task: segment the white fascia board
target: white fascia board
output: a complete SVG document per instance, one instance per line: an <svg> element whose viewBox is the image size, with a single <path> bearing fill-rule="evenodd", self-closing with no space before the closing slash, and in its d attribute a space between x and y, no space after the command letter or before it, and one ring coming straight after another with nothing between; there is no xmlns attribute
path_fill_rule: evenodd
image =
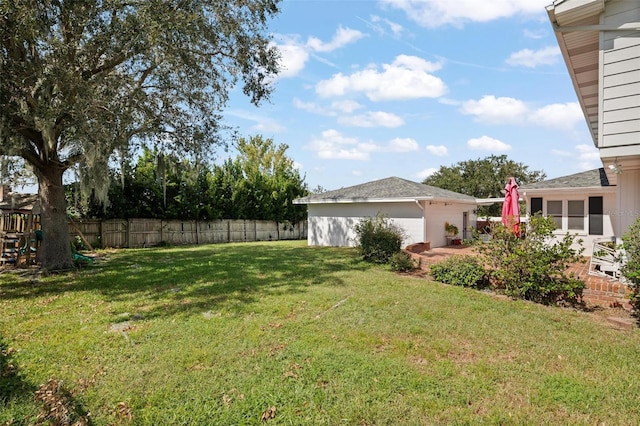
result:
<svg viewBox="0 0 640 426"><path fill-rule="evenodd" d="M317 199L306 202L302 202L298 200L293 200L293 204L335 204L370 203L401 203L406 202L413 203L422 201L426 201L455 204L467 204L476 205L477 203L475 199L469 200L462 200L446 198L436 198L431 196L429 197L395 198L353 198L331 199Z"/></svg>
<svg viewBox="0 0 640 426"><path fill-rule="evenodd" d="M561 26L565 23L575 22L577 20L581 20L602 13L605 7L605 0L563 0L561 1L555 1L552 5L547 7L548 14L553 18L552 22Z"/></svg>
<svg viewBox="0 0 640 426"><path fill-rule="evenodd" d="M551 194L555 195L558 194L565 194L574 193L587 194L616 193L616 186L609 186L605 187L601 186L596 186L594 187L588 187L548 188L544 188L528 189L520 191L520 194L525 198L546 194L548 195Z"/></svg>
<svg viewBox="0 0 640 426"><path fill-rule="evenodd" d="M311 200L305 203L301 202L295 202L299 200L293 200L294 204L338 204L361 203L397 203L408 202L413 203L417 201L429 200L433 200L433 197L417 197L413 198L353 198L331 199L321 199Z"/></svg>
<svg viewBox="0 0 640 426"><path fill-rule="evenodd" d="M476 199L464 200L445 198L431 198L433 199L429 199L429 201L442 203L457 204L464 204L477 205L477 201Z"/></svg>
<svg viewBox="0 0 640 426"><path fill-rule="evenodd" d="M495 197L493 198L476 198L476 203L479 205L489 205L497 203L503 203L504 201L504 197Z"/></svg>

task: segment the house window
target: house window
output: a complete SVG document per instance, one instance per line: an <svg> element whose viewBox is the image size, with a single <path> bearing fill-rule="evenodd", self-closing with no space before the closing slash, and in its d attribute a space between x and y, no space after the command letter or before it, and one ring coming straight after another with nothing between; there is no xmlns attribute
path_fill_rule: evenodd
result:
<svg viewBox="0 0 640 426"><path fill-rule="evenodd" d="M546 216L552 217L556 225L557 229L565 231L585 231L585 200L546 200Z"/></svg>
<svg viewBox="0 0 640 426"><path fill-rule="evenodd" d="M558 229L562 229L562 204L563 204L561 200L555 200L551 201L547 201L547 213L546 211L547 216L552 216L553 219Z"/></svg>
<svg viewBox="0 0 640 426"><path fill-rule="evenodd" d="M567 230L584 230L584 200L570 200L567 202L568 208L568 223Z"/></svg>

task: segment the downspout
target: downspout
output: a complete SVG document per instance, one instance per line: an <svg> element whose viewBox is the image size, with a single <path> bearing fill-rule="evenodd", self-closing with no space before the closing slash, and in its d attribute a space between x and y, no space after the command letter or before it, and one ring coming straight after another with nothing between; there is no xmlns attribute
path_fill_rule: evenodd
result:
<svg viewBox="0 0 640 426"><path fill-rule="evenodd" d="M416 199L414 201L418 207L422 210L423 214L423 242L427 242L427 219L425 213L425 207L421 205L420 201Z"/></svg>

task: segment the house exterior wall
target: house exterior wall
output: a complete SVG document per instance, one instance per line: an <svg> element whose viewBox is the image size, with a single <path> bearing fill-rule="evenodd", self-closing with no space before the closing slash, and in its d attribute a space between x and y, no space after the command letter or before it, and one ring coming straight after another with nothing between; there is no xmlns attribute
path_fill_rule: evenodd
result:
<svg viewBox="0 0 640 426"><path fill-rule="evenodd" d="M634 145L638 146L635 153L640 153L640 31L602 31L600 35L600 122L598 140L598 149ZM640 22L640 2L615 0L610 0L601 19L602 24L616 26L631 22Z"/></svg>
<svg viewBox="0 0 640 426"><path fill-rule="evenodd" d="M362 219L382 213L405 231L407 236L402 246L423 242L430 241L432 247L441 247L447 245L447 241L444 228L445 221L454 224L460 229L460 237L463 238L463 214L467 213L467 227L475 228L476 220L474 213L475 205L438 202L420 201L422 202L371 203L308 204L308 244L312 246L354 246L355 240L354 226Z"/></svg>
<svg viewBox="0 0 640 426"><path fill-rule="evenodd" d="M308 244L312 246L354 246L356 236L354 230L355 225L363 218L376 216L378 213L382 213L405 231L408 236L402 244L406 245L424 241L425 233L423 211L416 203L405 202L401 203L346 203L324 204L308 204Z"/></svg>
<svg viewBox="0 0 640 426"><path fill-rule="evenodd" d="M467 212L468 218L467 227L475 228L476 218L474 214L475 206L460 204L442 203L444 202L433 203L425 202L426 232L426 241L430 242L432 247L442 247L448 244L444 227L445 222L456 225L459 231L459 238L465 237L464 233L463 218L465 212ZM470 238L470 235L465 236Z"/></svg>
<svg viewBox="0 0 640 426"><path fill-rule="evenodd" d="M617 219L617 224L616 233L619 237L625 234L629 228L636 220L640 215L640 169L630 170L625 169L619 174L617 179L618 199L618 203L613 213Z"/></svg>
<svg viewBox="0 0 640 426"><path fill-rule="evenodd" d="M554 232L555 236L554 241L562 239L567 232L576 235L576 240L582 240L581 244L576 241L573 246L574 249L584 248L583 256L591 256L593 252L593 242L598 241L617 239L620 235L616 231L619 225L620 216L616 192L612 191L601 192L577 188L572 191L560 191L551 189L544 191L539 190L535 191L528 190L525 197L527 208L527 214L531 214L531 198L539 197L543 199L543 215L547 216L547 201L554 201L583 200L585 204L584 230L580 231L566 229L568 219L566 209L563 209L563 225L565 229L559 229ZM602 235L589 235L589 226L588 203L589 197L596 197L603 196L603 231Z"/></svg>

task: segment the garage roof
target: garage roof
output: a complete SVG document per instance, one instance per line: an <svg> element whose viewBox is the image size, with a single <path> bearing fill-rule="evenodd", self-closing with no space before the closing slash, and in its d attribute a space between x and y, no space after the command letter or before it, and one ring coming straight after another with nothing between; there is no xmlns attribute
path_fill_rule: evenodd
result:
<svg viewBox="0 0 640 426"><path fill-rule="evenodd" d="M338 203L371 202L396 202L425 200L476 204L474 197L396 177L387 178L349 187L339 189L294 200L294 204L315 204Z"/></svg>

